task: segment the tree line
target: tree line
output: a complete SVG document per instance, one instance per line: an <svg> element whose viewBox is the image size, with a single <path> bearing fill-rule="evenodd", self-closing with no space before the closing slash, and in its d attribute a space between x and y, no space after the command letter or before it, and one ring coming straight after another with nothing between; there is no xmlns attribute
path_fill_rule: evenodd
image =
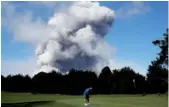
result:
<svg viewBox="0 0 169 107"><path fill-rule="evenodd" d="M166 81L158 79L157 80L153 78L149 75L147 80L142 74L137 73L129 67L125 67L121 69L116 69L112 71L111 72L110 68L107 66L102 69L102 70L99 76L97 76L95 72L91 71L87 71L71 69L69 73L65 75L62 75L61 73L53 71L48 73L42 72L39 73L35 75L31 79L27 74L26 76L20 75L21 74L11 76L11 75L5 77L1 75L2 86L1 89L5 91L16 92L22 92L43 93L47 93L66 94L75 95L82 94L84 90L88 87L93 87L93 94L138 94L159 93L163 93L167 92L168 88L168 84ZM156 84L153 83L153 81L156 81Z"/></svg>
<svg viewBox="0 0 169 107"><path fill-rule="evenodd" d="M88 87L93 87L93 94L145 94L160 93L164 93L168 92L168 28L164 34L164 39L160 40L156 40L152 42L154 45L159 47L160 51L158 55L154 61L152 61L148 68L148 72L146 76L146 77L140 74L135 72L132 68L128 67L124 67L120 69L116 69L112 70L107 66L104 67L99 75L96 75L95 71L81 70L71 69L68 74L64 75L63 75L59 72L54 71L48 72L50 73L41 72L33 76L32 78L27 75L25 76L19 74L17 75L9 75L5 78L2 74L1 77L1 90L5 91L16 92L30 92L34 94L39 93L49 93L64 94L77 95L82 94L84 90Z"/></svg>

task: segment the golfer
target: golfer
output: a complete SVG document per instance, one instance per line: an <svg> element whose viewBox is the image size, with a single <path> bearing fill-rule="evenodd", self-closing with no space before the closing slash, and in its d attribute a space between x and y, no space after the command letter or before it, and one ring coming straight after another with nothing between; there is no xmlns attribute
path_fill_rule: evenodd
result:
<svg viewBox="0 0 169 107"><path fill-rule="evenodd" d="M84 105L86 106L90 104L89 101L90 96L89 95L91 94L92 88L91 86L90 88L88 88L85 90L83 94L85 98L84 101L85 104Z"/></svg>

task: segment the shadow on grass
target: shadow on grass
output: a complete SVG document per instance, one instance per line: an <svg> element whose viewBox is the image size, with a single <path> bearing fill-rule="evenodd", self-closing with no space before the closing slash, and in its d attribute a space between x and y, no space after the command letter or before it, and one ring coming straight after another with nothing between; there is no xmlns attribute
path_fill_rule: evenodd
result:
<svg viewBox="0 0 169 107"><path fill-rule="evenodd" d="M38 105L49 104L47 103L52 103L55 101L35 101L31 102L27 102L15 103L3 103L2 102L1 107L32 107Z"/></svg>

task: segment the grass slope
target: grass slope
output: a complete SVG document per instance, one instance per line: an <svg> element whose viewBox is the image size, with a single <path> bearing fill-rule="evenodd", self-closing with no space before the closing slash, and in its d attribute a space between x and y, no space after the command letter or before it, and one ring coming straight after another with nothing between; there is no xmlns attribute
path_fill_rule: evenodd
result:
<svg viewBox="0 0 169 107"><path fill-rule="evenodd" d="M30 93L17 93L1 92L1 101L2 107L84 107L84 105L83 100L84 102L83 96L69 96L65 95L49 94L38 94L34 95ZM137 95L94 95L92 96L91 97L91 103L90 107L168 107L168 96L166 95L160 95L162 96L154 95L149 95L145 96Z"/></svg>

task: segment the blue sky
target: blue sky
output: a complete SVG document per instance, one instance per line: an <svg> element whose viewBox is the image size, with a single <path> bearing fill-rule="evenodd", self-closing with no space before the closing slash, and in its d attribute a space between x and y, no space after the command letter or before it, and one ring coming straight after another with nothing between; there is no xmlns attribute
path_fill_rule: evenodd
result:
<svg viewBox="0 0 169 107"><path fill-rule="evenodd" d="M152 40L160 39L164 38L162 36L168 26L168 3L166 2L145 2L146 5L150 8L149 12L148 12L143 15L131 16L133 17L123 19L119 19L115 20L114 24L111 30L107 36L106 37L106 41L107 41L111 44L117 47L118 51L117 52L117 57L119 58L123 58L127 60L133 60L135 61L143 66L148 67L148 66L153 59L158 55L155 54L159 52L159 49L152 44ZM116 8L116 2L115 4L111 3L110 4L106 3L102 3L109 7L111 7L115 9L120 7L120 3L122 4L121 2L117 2L118 6Z"/></svg>
<svg viewBox="0 0 169 107"><path fill-rule="evenodd" d="M155 59L156 55L159 51L158 47L153 46L152 41L158 39L162 39L162 36L168 26L168 2L142 2L141 4L135 5L131 2L122 2L100 2L101 5L112 9L119 15L115 19L113 26L110 28L109 33L105 36L105 41L116 48L115 58L118 62L122 62L122 65L132 62L131 67L137 65L136 69L140 69L135 72L138 72L145 74L149 64ZM22 69L28 69L24 73L31 74L29 70L33 70L35 66L35 46L29 43L22 41L17 41L13 33L8 30L7 31L8 27L2 25L1 31L2 39L1 37L2 49L2 74L4 75L20 73L23 73ZM17 7L16 13L22 14L30 10L33 11L33 18L40 17L42 18L44 22L47 22L49 18L53 15L53 12L58 10L62 3L58 3L52 7L50 3L46 5L31 5L27 2L13 2L12 5ZM132 11L136 8L137 12L132 14L124 14ZM4 11L6 10L2 9L2 17L5 17ZM20 69L18 68L23 65L24 68ZM120 13L117 12L121 9ZM69 3L66 4L69 5ZM2 23L3 25L3 20Z"/></svg>

